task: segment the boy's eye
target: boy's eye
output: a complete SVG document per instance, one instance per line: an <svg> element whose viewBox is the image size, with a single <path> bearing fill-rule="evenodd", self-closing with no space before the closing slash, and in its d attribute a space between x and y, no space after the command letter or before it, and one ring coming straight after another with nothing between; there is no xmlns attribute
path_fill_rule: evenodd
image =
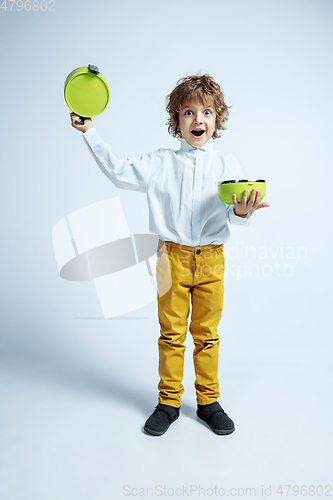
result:
<svg viewBox="0 0 333 500"><path fill-rule="evenodd" d="M185 112L186 113L184 114L189 116L193 114L194 113L190 110L186 110ZM207 115L211 115L212 113L212 111L210 110L206 110L203 112Z"/></svg>

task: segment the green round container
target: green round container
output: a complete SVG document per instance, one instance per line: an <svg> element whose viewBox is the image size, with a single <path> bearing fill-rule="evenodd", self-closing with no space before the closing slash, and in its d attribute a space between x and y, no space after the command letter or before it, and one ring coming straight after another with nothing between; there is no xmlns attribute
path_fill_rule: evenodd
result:
<svg viewBox="0 0 333 500"><path fill-rule="evenodd" d="M64 88L64 97L68 106L74 113L83 118L93 117L102 113L106 108L109 102L110 94L108 85L104 77L99 72L98 67L89 64L88 67L81 67L74 70L69 74L65 81Z"/></svg>
<svg viewBox="0 0 333 500"><path fill-rule="evenodd" d="M248 190L247 201L249 200L253 189L260 192L260 201L263 199L266 193L266 181L262 179L253 181L249 180L229 180L218 183L218 195L220 199L223 203L231 205L233 204L232 195L236 194L237 203L242 201L244 189Z"/></svg>

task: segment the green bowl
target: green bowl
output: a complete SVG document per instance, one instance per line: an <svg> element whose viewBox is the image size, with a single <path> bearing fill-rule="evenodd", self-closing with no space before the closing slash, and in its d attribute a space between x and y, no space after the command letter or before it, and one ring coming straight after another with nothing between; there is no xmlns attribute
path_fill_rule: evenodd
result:
<svg viewBox="0 0 333 500"><path fill-rule="evenodd" d="M266 181L262 179L256 180L255 181L245 180L229 180L218 183L218 195L220 199L223 203L231 205L233 204L232 197L233 194L236 194L237 203L242 201L244 189L248 190L247 201L249 200L253 189L260 191L260 201L263 199L266 193Z"/></svg>
<svg viewBox="0 0 333 500"><path fill-rule="evenodd" d="M81 67L74 70L69 74L65 81L64 88L64 98L69 108L76 114L81 117L93 117L102 113L106 108L109 102L110 94L108 84L103 76L95 66L90 65L87 67Z"/></svg>

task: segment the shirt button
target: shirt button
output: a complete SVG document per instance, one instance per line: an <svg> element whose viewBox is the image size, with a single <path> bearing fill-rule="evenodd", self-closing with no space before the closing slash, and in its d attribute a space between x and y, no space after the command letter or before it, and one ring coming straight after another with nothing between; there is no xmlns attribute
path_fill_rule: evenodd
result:
<svg viewBox="0 0 333 500"><path fill-rule="evenodd" d="M196 252L197 256L198 255L202 252L201 251L199 248Z"/></svg>

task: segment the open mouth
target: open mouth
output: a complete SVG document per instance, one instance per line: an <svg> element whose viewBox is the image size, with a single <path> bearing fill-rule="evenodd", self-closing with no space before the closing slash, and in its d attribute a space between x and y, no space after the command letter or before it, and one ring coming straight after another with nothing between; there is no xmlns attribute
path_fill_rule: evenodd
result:
<svg viewBox="0 0 333 500"><path fill-rule="evenodd" d="M203 135L204 131L205 130L192 130L191 132L195 137L199 137Z"/></svg>

